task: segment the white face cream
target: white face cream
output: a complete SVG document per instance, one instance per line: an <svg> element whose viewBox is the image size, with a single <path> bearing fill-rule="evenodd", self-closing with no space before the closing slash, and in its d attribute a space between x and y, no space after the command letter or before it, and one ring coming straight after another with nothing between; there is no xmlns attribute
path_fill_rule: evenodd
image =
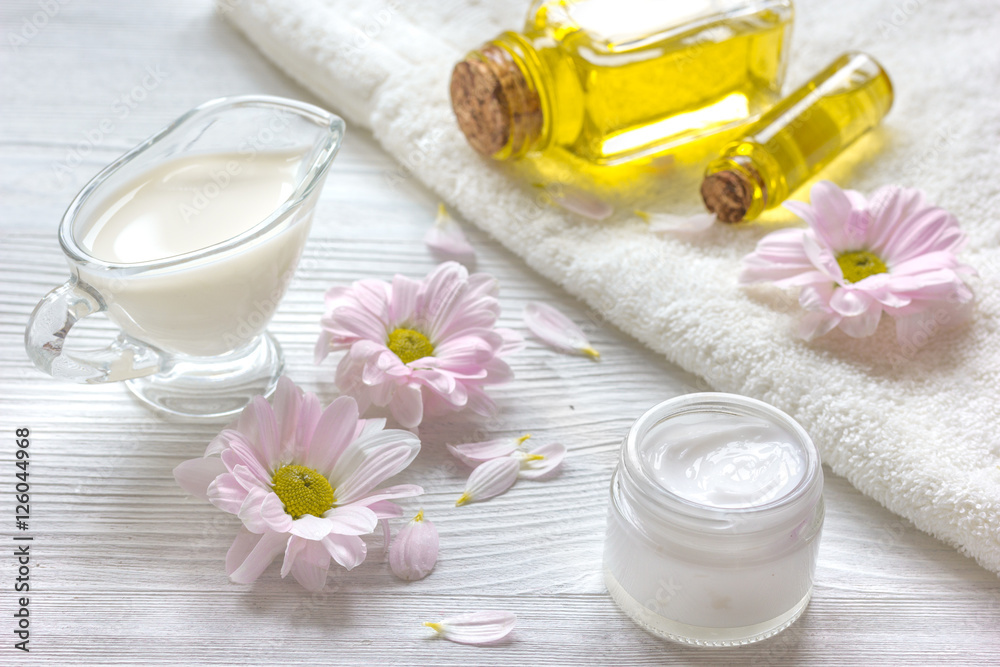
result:
<svg viewBox="0 0 1000 667"><path fill-rule="evenodd" d="M678 416L655 425L646 436L647 443L639 455L655 481L665 490L689 501L719 508L745 508L764 504L786 495L802 480L807 464L804 453L795 436L783 427L766 420L743 416L697 412Z"/></svg>
<svg viewBox="0 0 1000 667"><path fill-rule="evenodd" d="M621 460L613 478L605 554L605 578L610 593L622 609L649 632L677 641L706 646L738 645L764 639L787 627L800 615L809 601L823 516L822 475L818 454L807 434L787 415L764 403L732 394L691 394L667 401L651 409L632 426L623 446Z"/></svg>

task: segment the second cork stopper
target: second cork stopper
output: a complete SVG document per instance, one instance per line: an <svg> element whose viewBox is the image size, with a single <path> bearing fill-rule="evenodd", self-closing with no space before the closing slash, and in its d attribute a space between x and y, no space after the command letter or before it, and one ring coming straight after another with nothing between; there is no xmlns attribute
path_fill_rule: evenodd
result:
<svg viewBox="0 0 1000 667"><path fill-rule="evenodd" d="M754 188L747 176L737 171L725 170L710 174L703 180L700 190L701 195L707 209L714 214L720 221L728 223L738 223L744 219L753 201Z"/></svg>

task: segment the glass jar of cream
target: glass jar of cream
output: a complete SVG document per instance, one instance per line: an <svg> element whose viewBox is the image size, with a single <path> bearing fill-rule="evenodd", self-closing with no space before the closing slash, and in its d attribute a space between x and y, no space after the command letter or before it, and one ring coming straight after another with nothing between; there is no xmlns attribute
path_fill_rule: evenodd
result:
<svg viewBox="0 0 1000 667"><path fill-rule="evenodd" d="M604 559L605 584L616 603L638 624L655 635L683 643L706 646L742 645L768 638L792 624L804 610L810 598L824 512L822 493L823 477L819 456L808 434L788 415L761 401L724 393L698 393L673 398L650 409L632 425L625 439L613 478Z"/></svg>

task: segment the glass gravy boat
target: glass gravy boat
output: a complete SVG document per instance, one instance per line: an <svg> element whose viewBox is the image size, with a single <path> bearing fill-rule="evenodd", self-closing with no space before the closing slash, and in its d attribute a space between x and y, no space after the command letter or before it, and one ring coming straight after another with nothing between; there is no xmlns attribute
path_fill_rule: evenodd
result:
<svg viewBox="0 0 1000 667"><path fill-rule="evenodd" d="M342 119L313 105L270 96L244 96L217 99L196 107L115 161L87 184L70 205L59 226L59 240L70 267L71 279L45 296L33 311L25 333L26 351L37 368L57 378L86 383L124 382L139 400L162 413L185 418L226 418L238 413L255 395L270 395L284 367L278 342L265 331L294 273L308 235L315 204L346 128ZM155 234L137 233L128 214L121 233L104 231L104 251L96 252L94 238L100 224L136 201L143 179L165 166L174 170L157 182L179 214L169 234L196 246L185 252L157 257ZM64 341L77 320L102 311L121 330L116 340L104 349L81 351L64 347ZM260 193L262 184L275 195L273 210L261 217L234 220L236 232L199 247L197 240L225 234L216 203L227 201L230 213ZM114 255L116 247L141 247L153 245L154 257Z"/></svg>

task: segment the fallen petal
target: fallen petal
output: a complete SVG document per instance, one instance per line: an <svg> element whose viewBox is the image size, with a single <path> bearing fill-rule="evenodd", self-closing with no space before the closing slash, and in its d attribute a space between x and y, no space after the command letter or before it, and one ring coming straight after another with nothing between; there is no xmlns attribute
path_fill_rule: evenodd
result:
<svg viewBox="0 0 1000 667"><path fill-rule="evenodd" d="M544 477L558 468L565 457L567 449L563 444L549 443L537 447L527 452L517 454L520 464L519 478L536 480Z"/></svg>
<svg viewBox="0 0 1000 667"><path fill-rule="evenodd" d="M424 237L424 241L428 248L444 260L452 260L457 261L471 268L476 262L476 251L467 240L459 224L449 214L443 203L439 204L437 219L434 224L427 232Z"/></svg>
<svg viewBox="0 0 1000 667"><path fill-rule="evenodd" d="M553 348L563 352L584 354L596 360L600 357L599 352L592 347L581 329L567 317L555 308L546 304L538 302L530 302L524 307L523 318L526 326L541 340Z"/></svg>
<svg viewBox="0 0 1000 667"><path fill-rule="evenodd" d="M612 214L614 209L610 204L593 194L580 189L568 186L564 186L557 192L550 193L554 202L559 206L569 211L593 220L604 220Z"/></svg>
<svg viewBox="0 0 1000 667"><path fill-rule="evenodd" d="M484 462L472 471L468 479L463 495L456 501L456 506L487 499L503 493L513 485L517 478L520 467L519 461L512 457L503 457Z"/></svg>
<svg viewBox="0 0 1000 667"><path fill-rule="evenodd" d="M691 233L705 231L713 225L716 219L715 214L709 213L696 214L691 216L685 216L662 213L652 214L638 210L634 213L649 224L649 230L654 233Z"/></svg>
<svg viewBox="0 0 1000 667"><path fill-rule="evenodd" d="M469 443L454 445L447 445L447 449L457 458L467 465L473 468L486 461L511 455L525 441L530 438L530 433L518 438L503 438L474 443Z"/></svg>
<svg viewBox="0 0 1000 667"><path fill-rule="evenodd" d="M424 578L434 569L439 554L439 537L437 529L430 521L425 519L421 510L409 523L400 530L392 544L389 556L390 568L397 577L409 581L414 581Z"/></svg>
<svg viewBox="0 0 1000 667"><path fill-rule="evenodd" d="M516 617L513 613L497 611L480 611L444 619L438 622L425 622L424 625L436 631L438 635L453 642L473 645L494 643L506 637L513 629L516 623Z"/></svg>

